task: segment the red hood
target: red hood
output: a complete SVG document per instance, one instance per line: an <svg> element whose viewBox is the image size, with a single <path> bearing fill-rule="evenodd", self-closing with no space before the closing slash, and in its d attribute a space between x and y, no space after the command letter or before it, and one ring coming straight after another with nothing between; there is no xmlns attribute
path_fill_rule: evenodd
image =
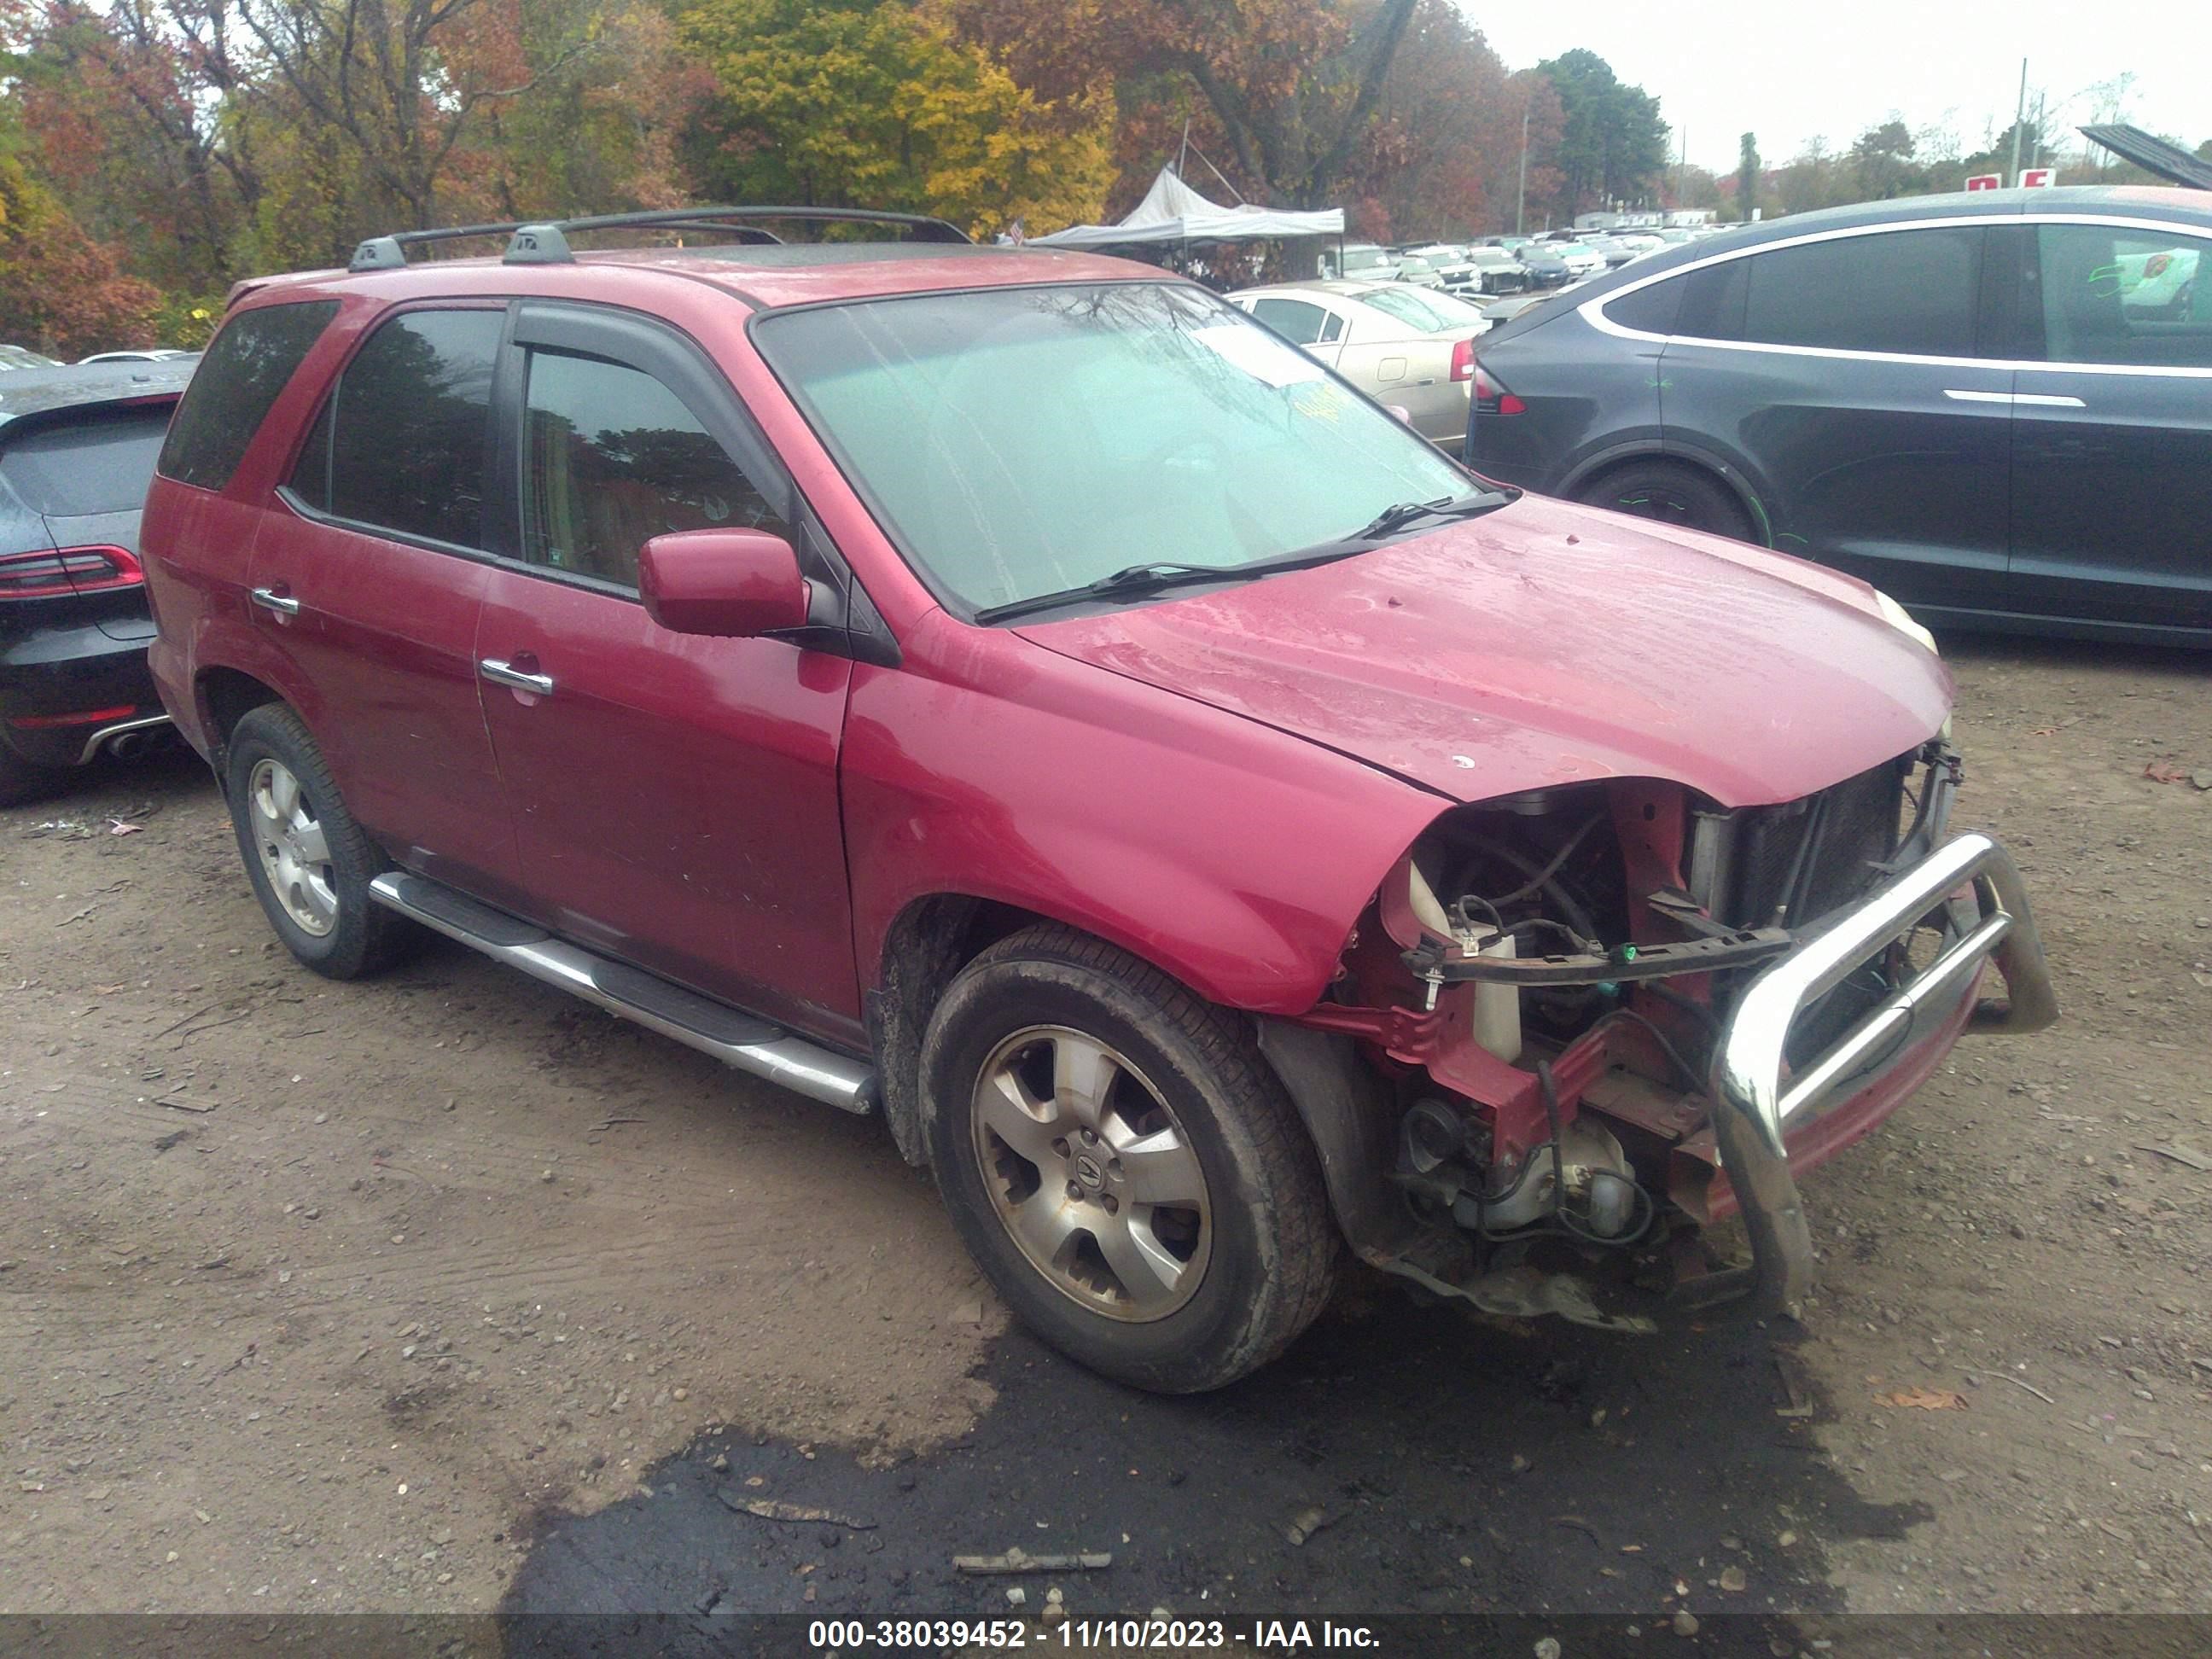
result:
<svg viewBox="0 0 2212 1659"><path fill-rule="evenodd" d="M1024 625L1031 642L1323 744L1466 802L1546 785L1617 775L1671 779L1732 807L1794 799L1915 747L1938 732L1951 706L1951 679L1937 658L1884 619L1865 585L1803 562L1703 535L1656 532L1620 516L1529 496L1509 508L1327 566L1105 615Z"/></svg>

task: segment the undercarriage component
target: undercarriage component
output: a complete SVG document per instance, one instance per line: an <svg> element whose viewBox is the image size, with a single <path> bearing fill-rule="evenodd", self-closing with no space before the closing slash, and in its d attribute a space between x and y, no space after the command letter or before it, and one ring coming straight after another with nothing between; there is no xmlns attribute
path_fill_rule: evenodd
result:
<svg viewBox="0 0 2212 1659"><path fill-rule="evenodd" d="M1766 961L1789 951L1796 941L1788 931L1778 928L1732 930L1717 936L1676 942L1622 945L1607 951L1557 954L1524 957L1463 956L1437 941L1426 939L1404 954L1405 963L1416 978L1442 985L1471 981L1528 987L1638 982L1686 974L1706 974Z"/></svg>
<svg viewBox="0 0 2212 1659"><path fill-rule="evenodd" d="M1577 1324L1630 1334L1650 1334L1657 1328L1654 1321L1641 1316L1606 1314L1592 1299L1585 1284L1570 1273L1548 1273L1526 1265L1496 1269L1457 1281L1443 1277L1407 1255L1368 1259L1380 1270L1407 1279L1435 1295L1466 1302L1483 1312L1505 1317L1534 1318L1551 1314Z"/></svg>

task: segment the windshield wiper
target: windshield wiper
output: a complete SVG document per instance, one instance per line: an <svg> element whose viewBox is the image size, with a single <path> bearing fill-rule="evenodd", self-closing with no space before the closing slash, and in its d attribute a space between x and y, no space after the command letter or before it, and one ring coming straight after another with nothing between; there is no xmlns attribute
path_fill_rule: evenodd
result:
<svg viewBox="0 0 2212 1659"><path fill-rule="evenodd" d="M1240 581L1321 565L1357 555L1382 538L1430 517L1448 520L1476 516L1510 503L1522 492L1511 489L1480 491L1465 497L1395 504L1352 534L1272 558L1236 565L1212 565L1170 561L1152 562L1126 567L1085 584L985 607L975 614L977 623L988 623L1091 598L1108 599L1145 596L1176 587L1219 581Z"/></svg>

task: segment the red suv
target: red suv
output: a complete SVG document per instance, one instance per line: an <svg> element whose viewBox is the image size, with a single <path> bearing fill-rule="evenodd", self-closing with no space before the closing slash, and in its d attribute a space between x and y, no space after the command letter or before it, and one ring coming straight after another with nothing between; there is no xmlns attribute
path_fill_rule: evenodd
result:
<svg viewBox="0 0 2212 1659"><path fill-rule="evenodd" d="M505 258L406 263L407 235L365 243L349 269L259 283L237 297L169 431L144 520L163 700L223 781L249 878L277 934L305 965L341 979L383 967L430 929L831 1106L884 1115L902 1153L931 1167L969 1248L1019 1315L1082 1362L1151 1389L1208 1389L1265 1362L1316 1314L1343 1254L1481 1309L1631 1325L1629 1285L1790 1304L1812 1265L1793 1178L1896 1109L1969 1026L2028 1030L2056 1017L2048 974L2010 859L1990 837L1944 835L1958 765L1946 742L1951 684L1925 633L1864 584L1786 557L1504 489L1447 460L1336 376L1196 285L1114 259L971 246L941 223L881 216L886 240L783 243L761 228L809 214L700 210L515 228ZM574 252L583 231L675 228L731 244ZM1741 1268L1685 1247L1700 1227L1741 1211L1753 1249ZM1979 1000L1992 961L2008 998Z"/></svg>

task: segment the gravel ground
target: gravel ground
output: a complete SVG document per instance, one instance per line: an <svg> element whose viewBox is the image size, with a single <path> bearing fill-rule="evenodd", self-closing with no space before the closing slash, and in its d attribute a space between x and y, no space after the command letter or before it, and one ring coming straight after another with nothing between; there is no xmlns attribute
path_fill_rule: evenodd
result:
<svg viewBox="0 0 2212 1659"><path fill-rule="evenodd" d="M281 955L251 901L214 787L187 757L103 769L66 800L0 813L0 1610L435 1610L721 1605L981 1610L1000 1594L948 1577L951 1552L1058 1546L1116 1552L1111 1578L1069 1589L1094 1611L1200 1607L1786 1612L2154 1611L2212 1607L2212 1344L2203 1278L2212 1235L2212 790L2205 659L2100 647L1953 642L1968 776L1959 817L2008 839L2035 894L2068 1017L2050 1034L1963 1046L1916 1104L1806 1185L1826 1267L1805 1330L1788 1337L1721 1316L1639 1342L1571 1329L1474 1325L1358 1285L1279 1367L1218 1397L1156 1401L1077 1374L1013 1332L881 1130L754 1083L451 947L373 984L331 986ZM880 1519L837 1544L732 1506L763 1493ZM1283 1528L1310 1507L1329 1524L1295 1547Z"/></svg>

